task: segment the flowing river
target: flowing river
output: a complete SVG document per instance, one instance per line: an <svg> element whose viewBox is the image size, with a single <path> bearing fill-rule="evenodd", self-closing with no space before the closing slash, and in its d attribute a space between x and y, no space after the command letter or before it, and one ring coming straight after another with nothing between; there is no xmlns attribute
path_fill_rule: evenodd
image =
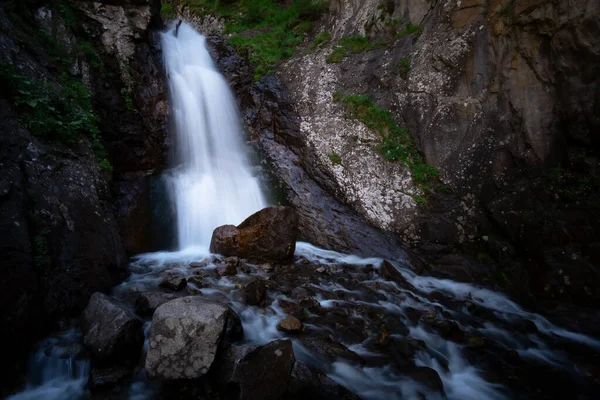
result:
<svg viewBox="0 0 600 400"><path fill-rule="evenodd" d="M159 285L167 270L189 278L201 275L205 285L198 285L190 278L183 295L198 295L229 303L242 319L245 344L263 344L278 338L292 338L296 359L319 370L335 381L364 399L438 399L467 400L528 398L594 398L595 387L587 377L585 358L600 353L600 340L563 329L537 314L530 313L502 294L469 284L414 274L401 260L394 260L386 267L380 258L362 258L317 248L307 243L298 242L293 263L281 266L248 264L234 276L217 276L215 269L222 259L208 250L213 229L224 224L238 224L248 216L267 205L259 180L253 175L233 94L211 59L204 37L185 23L165 31L162 40L176 134L173 167L165 173L176 210L179 251L145 254L134 257L130 266L131 276L113 290L113 295L132 307L139 293L160 290ZM12 396L11 400L40 399L54 400L89 398L88 379L91 367L77 323L71 328L44 341L32 355L27 384L23 392ZM132 380L117 398L152 399L160 393L161 385L147 380L142 366L138 366ZM268 290L266 307L244 305L240 296L245 283L257 276L266 279ZM291 313L301 314L307 332L292 337L277 330L277 323ZM339 357L323 357L317 344L319 338L330 338L340 348ZM439 375L443 389L436 388L436 380L421 376L419 367L430 367ZM392 267L397 279L385 279L382 269ZM150 319L145 320L145 332L149 331ZM290 309L295 304L302 305L301 310ZM94 394L95 399L110 398Z"/></svg>

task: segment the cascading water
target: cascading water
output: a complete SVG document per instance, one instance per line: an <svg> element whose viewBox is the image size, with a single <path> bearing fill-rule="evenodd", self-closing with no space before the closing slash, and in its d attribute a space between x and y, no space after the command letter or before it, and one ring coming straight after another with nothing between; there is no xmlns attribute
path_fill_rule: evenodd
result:
<svg viewBox="0 0 600 400"><path fill-rule="evenodd" d="M216 227L226 224L238 224L250 215L264 207L266 203L257 178L252 176L244 146L242 129L235 99L225 79L216 68L207 49L205 37L198 33L185 22L177 28L173 27L162 35L163 52L169 85L176 136L176 167L171 170L168 177L176 208L179 246L181 250L192 247L208 249L213 231Z"/></svg>
<svg viewBox="0 0 600 400"><path fill-rule="evenodd" d="M293 340L296 359L321 371L335 381L366 399L375 400L437 399L462 400L503 400L511 398L545 399L563 392L563 398L594 398L596 387L587 381L586 356L600 352L600 341L595 338L562 329L539 315L527 312L502 294L465 283L417 275L400 262L393 263L401 279L389 281L381 271L383 259L367 259L320 249L306 243L297 243L296 262L273 269L249 264L234 277L221 277L214 272L222 260L207 252L213 229L223 223L237 224L265 204L257 179L252 176L244 149L241 130L233 96L209 56L204 38L185 23L177 31L173 28L162 35L177 136L177 166L168 172L177 208L180 251L145 254L133 258L130 278L114 289L113 295L131 306L139 293L157 291L166 271L188 278L187 293L227 302L239 315L243 324L245 344L260 345L285 336ZM91 365L85 358L79 330L75 329L46 340L34 355L26 389L9 400L57 399L80 399L88 397L87 383ZM364 363L339 357L333 360L324 359L305 339L311 337L331 337L355 353ZM266 307L250 306L240 301L240 287L259 276L270 282ZM160 383L149 382L142 368L123 392L129 400L153 399L160 388ZM300 313L308 332L290 337L277 329L277 324L291 312L283 306L307 304ZM379 343L375 334L382 325L390 327L386 345ZM435 370L436 380L428 381L419 376L423 371ZM146 319L146 335L152 322Z"/></svg>

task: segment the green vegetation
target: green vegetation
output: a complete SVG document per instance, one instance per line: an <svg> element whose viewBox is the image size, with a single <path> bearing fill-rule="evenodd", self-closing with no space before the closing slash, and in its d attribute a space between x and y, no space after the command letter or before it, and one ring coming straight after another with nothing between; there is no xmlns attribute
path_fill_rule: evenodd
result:
<svg viewBox="0 0 600 400"><path fill-rule="evenodd" d="M84 41L80 40L78 43L78 47L81 52L85 55L87 61L91 67L98 70L103 67L102 61L100 57L91 43Z"/></svg>
<svg viewBox="0 0 600 400"><path fill-rule="evenodd" d="M357 35L355 36L349 36L343 37L338 41L338 45L331 54L327 57L326 61L329 63L338 63L350 53L358 53L370 50L384 46L386 43L382 41L371 42L367 37Z"/></svg>
<svg viewBox="0 0 600 400"><path fill-rule="evenodd" d="M397 31L396 35L398 38L402 38L412 34L415 34L415 39L417 39L422 34L423 28L421 25L413 24L409 22L407 25L406 25L401 29Z"/></svg>
<svg viewBox="0 0 600 400"><path fill-rule="evenodd" d="M331 36L329 32L328 31L324 31L317 35L311 45L310 50L313 51L322 44L327 43L331 40Z"/></svg>
<svg viewBox="0 0 600 400"><path fill-rule="evenodd" d="M406 58L402 58L399 62L398 68L398 72L401 78L406 80L407 79L411 69L411 58L409 57L404 57Z"/></svg>
<svg viewBox="0 0 600 400"><path fill-rule="evenodd" d="M347 95L343 96L338 92L334 92L333 97L335 101L341 101L348 111L350 116L359 120L364 123L367 127L379 133L382 139L379 145L378 151L389 161L400 161L404 163L411 169L413 181L425 189L429 188L431 182L438 177L438 172L436 168L425 163L423 158L413 142L409 132L406 128L400 128L394 121L390 112L381 108L372 101L368 96L360 95Z"/></svg>
<svg viewBox="0 0 600 400"><path fill-rule="evenodd" d="M79 143L80 135L89 134L92 140L92 148L102 164L104 171L110 172L110 164L106 159L106 153L99 137L98 119L93 111L90 91L80 82L72 80L67 73L63 74L60 85L44 82L23 76L14 67L3 64L0 67L0 84L4 96L13 102L20 112L24 124L32 134L46 140L56 140L69 146L73 146Z"/></svg>
<svg viewBox="0 0 600 400"><path fill-rule="evenodd" d="M333 165L341 165L342 163L341 156L338 154L334 152L332 152L328 154L328 157L330 161L331 161Z"/></svg>
<svg viewBox="0 0 600 400"><path fill-rule="evenodd" d="M121 95L126 105L126 107L129 111L133 111L134 109L133 101L127 88L123 87L120 92Z"/></svg>
<svg viewBox="0 0 600 400"><path fill-rule="evenodd" d="M225 19L225 32L234 34L229 39L230 43L240 50L248 50L249 59L256 67L254 74L257 80L263 76L272 72L274 65L281 60L292 56L296 47L303 41L304 34L312 29L312 24L326 9L327 1L321 0L291 0L287 6L283 6L279 0L239 0L226 3L218 0L182 0L182 4L195 14L200 15L212 14Z"/></svg>
<svg viewBox="0 0 600 400"><path fill-rule="evenodd" d="M417 203L421 205L426 203L426 199L423 196L419 195L410 195Z"/></svg>
<svg viewBox="0 0 600 400"><path fill-rule="evenodd" d="M162 18L165 19L173 19L175 16L175 11L172 5L168 3L164 2L161 5L161 9L160 13Z"/></svg>

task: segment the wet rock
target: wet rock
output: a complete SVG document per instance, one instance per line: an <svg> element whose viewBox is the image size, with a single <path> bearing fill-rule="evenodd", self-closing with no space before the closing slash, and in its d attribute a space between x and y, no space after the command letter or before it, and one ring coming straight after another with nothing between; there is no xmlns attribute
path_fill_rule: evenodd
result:
<svg viewBox="0 0 600 400"><path fill-rule="evenodd" d="M243 326L240 318L238 314L230 307L228 307L226 327L225 330L225 336L221 343L221 347L227 347L232 343L238 341L242 339L244 334Z"/></svg>
<svg viewBox="0 0 600 400"><path fill-rule="evenodd" d="M141 294L137 299L135 305L136 313L141 316L151 316L159 306L167 302L177 298L177 296L173 294L158 292L146 292Z"/></svg>
<svg viewBox="0 0 600 400"><path fill-rule="evenodd" d="M176 272L168 269L165 273L165 276L158 286L176 292L182 290L187 284L187 279L180 274Z"/></svg>
<svg viewBox="0 0 600 400"><path fill-rule="evenodd" d="M201 276L197 275L193 275L187 279L187 282L194 285L199 288L203 288L211 285Z"/></svg>
<svg viewBox="0 0 600 400"><path fill-rule="evenodd" d="M290 314L294 314L300 310L300 309L299 305L293 302L283 299L278 299L278 303L285 313Z"/></svg>
<svg viewBox="0 0 600 400"><path fill-rule="evenodd" d="M272 264L268 263L264 263L264 264L255 265L257 269L262 271L269 272L274 270L274 266Z"/></svg>
<svg viewBox="0 0 600 400"><path fill-rule="evenodd" d="M151 379L165 380L198 378L206 374L213 362L217 351L217 347L223 335L228 315L228 308L222 304L211 302L197 296L195 297L185 297L173 300L158 307L153 317L149 338L149 346L145 366L145 370Z"/></svg>
<svg viewBox="0 0 600 400"><path fill-rule="evenodd" d="M342 386L333 381L324 374L318 371L309 368L306 364L297 361L292 370L291 377L288 389L283 398L293 400L303 400L307 399L316 400L329 400L333 399L340 400L359 400L359 397Z"/></svg>
<svg viewBox="0 0 600 400"><path fill-rule="evenodd" d="M238 226L226 225L215 229L211 240L210 251L227 256L238 256L254 262L277 261L288 261L293 257L298 231L298 216L292 208L279 206L270 206L250 216Z"/></svg>
<svg viewBox="0 0 600 400"><path fill-rule="evenodd" d="M375 343L380 346L384 347L388 345L390 341L390 334L388 329L384 326L380 330L375 339Z"/></svg>
<svg viewBox="0 0 600 400"><path fill-rule="evenodd" d="M216 272L217 272L219 276L235 276L237 273L237 269L235 265L233 264L227 263L225 264L221 264L216 267Z"/></svg>
<svg viewBox="0 0 600 400"><path fill-rule="evenodd" d="M266 296L267 288L263 280L258 278L255 278L248 283L244 288L244 293L245 303L248 305L260 305L264 304Z"/></svg>
<svg viewBox="0 0 600 400"><path fill-rule="evenodd" d="M103 391L112 389L128 381L132 375L132 370L121 366L112 366L114 367L102 368L93 368L90 374L89 381L90 389L93 391Z"/></svg>
<svg viewBox="0 0 600 400"><path fill-rule="evenodd" d="M101 363L119 361L135 361L139 355L143 342L142 324L138 317L117 300L100 293L94 293L81 317L81 326L84 337L84 343L91 351L95 359Z"/></svg>
<svg viewBox="0 0 600 400"><path fill-rule="evenodd" d="M220 362L219 375L221 383L226 387L227 398L250 400L275 400L280 398L287 389L295 359L292 347L291 340L278 340L259 347L249 346L232 346L224 354Z"/></svg>
<svg viewBox="0 0 600 400"><path fill-rule="evenodd" d="M330 363L337 361L338 358L342 358L352 362L362 364L364 361L358 354L350 350L345 346L331 338L319 337L317 338L300 338L299 340L303 347L315 356L324 360L325 362Z"/></svg>
<svg viewBox="0 0 600 400"><path fill-rule="evenodd" d="M204 260L200 262L192 262L188 265L192 268L203 268L209 265L210 263L210 261L208 260Z"/></svg>
<svg viewBox="0 0 600 400"><path fill-rule="evenodd" d="M294 317L288 317L278 323L277 328L280 332L281 331L288 333L298 333L303 332L305 328L301 321Z"/></svg>
<svg viewBox="0 0 600 400"><path fill-rule="evenodd" d="M444 388L443 383L439 375L434 369L427 367L415 367L410 370L405 371L404 374L411 379L426 387L428 389L436 392L445 399L446 397ZM424 396L427 393L423 393Z"/></svg>
<svg viewBox="0 0 600 400"><path fill-rule="evenodd" d="M379 274L385 279L394 282L402 288L410 290L415 290L413 285L408 282L403 276L391 263L385 260L381 264Z"/></svg>

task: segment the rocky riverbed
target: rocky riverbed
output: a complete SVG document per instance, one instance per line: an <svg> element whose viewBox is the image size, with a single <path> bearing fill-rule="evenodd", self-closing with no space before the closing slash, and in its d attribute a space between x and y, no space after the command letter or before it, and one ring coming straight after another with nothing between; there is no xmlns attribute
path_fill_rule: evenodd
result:
<svg viewBox="0 0 600 400"><path fill-rule="evenodd" d="M541 316L525 310L504 295L468 284L414 274L403 261L363 258L324 250L298 241L292 260L275 263L251 263L235 256L225 257L195 249L185 251L152 253L135 257L130 265L131 276L113 290L111 297L96 293L81 318L82 335L77 327L45 342L33 361L38 372L53 370L54 377L32 376L27 390L11 400L42 398L146 399L153 398L233 398L256 399L299 398L382 399L502 399L593 398L599 387L600 340L562 329Z"/></svg>

